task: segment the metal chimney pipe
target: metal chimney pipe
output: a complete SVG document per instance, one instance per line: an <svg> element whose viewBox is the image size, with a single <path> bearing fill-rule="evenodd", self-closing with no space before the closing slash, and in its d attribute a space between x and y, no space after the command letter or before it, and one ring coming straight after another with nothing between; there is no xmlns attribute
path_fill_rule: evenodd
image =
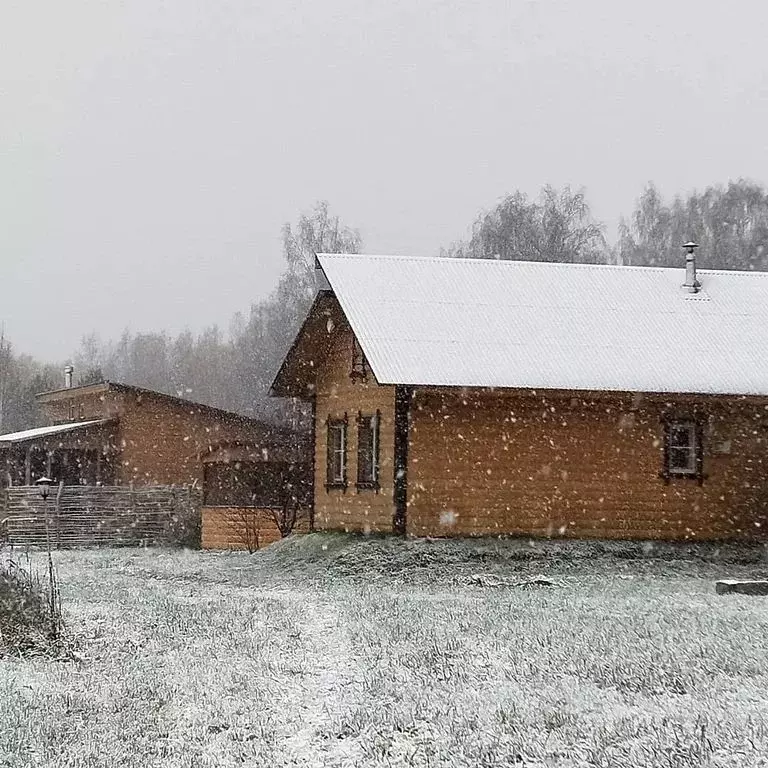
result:
<svg viewBox="0 0 768 768"><path fill-rule="evenodd" d="M74 368L71 364L64 367L65 388L72 388L73 382L73 376Z"/></svg>
<svg viewBox="0 0 768 768"><path fill-rule="evenodd" d="M690 241L681 246L686 250L686 280L684 285L690 293L698 293L702 285L697 278L695 255L695 249L699 247L697 243Z"/></svg>

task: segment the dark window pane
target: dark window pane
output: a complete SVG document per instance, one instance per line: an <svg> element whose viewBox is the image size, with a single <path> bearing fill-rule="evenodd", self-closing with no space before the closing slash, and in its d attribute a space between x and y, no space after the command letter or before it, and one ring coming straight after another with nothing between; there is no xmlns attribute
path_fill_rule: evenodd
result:
<svg viewBox="0 0 768 768"><path fill-rule="evenodd" d="M374 481L373 470L374 470L373 455L373 432L370 418L361 420L358 433L358 483L369 483Z"/></svg>
<svg viewBox="0 0 768 768"><path fill-rule="evenodd" d="M673 447L691 447L693 443L693 428L686 425L674 425L670 431L670 445Z"/></svg>
<svg viewBox="0 0 768 768"><path fill-rule="evenodd" d="M693 452L690 448L679 448L671 447L669 455L670 469L677 470L694 470L694 460L695 458Z"/></svg>
<svg viewBox="0 0 768 768"><path fill-rule="evenodd" d="M667 439L668 471L689 474L695 474L697 466L697 441L695 424L688 422L678 422L669 424Z"/></svg>
<svg viewBox="0 0 768 768"><path fill-rule="evenodd" d="M375 415L368 417L361 417L359 421L358 432L358 484L375 484L378 480L378 445L379 435L378 419Z"/></svg>

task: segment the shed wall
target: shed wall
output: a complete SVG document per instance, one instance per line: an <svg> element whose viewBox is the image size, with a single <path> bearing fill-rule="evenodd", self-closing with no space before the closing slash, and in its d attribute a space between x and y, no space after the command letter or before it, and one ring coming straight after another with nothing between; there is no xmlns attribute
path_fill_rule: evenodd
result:
<svg viewBox="0 0 768 768"><path fill-rule="evenodd" d="M247 549L250 541L252 549L262 548L281 539L280 534L270 510L266 509L219 507L202 507L202 518L201 545L203 549L225 549L232 550ZM296 524L294 532L308 532L308 512L304 512ZM253 546L256 542L256 536L258 540L258 547Z"/></svg>
<svg viewBox="0 0 768 768"><path fill-rule="evenodd" d="M119 422L118 446L121 450L118 472L119 481L123 483L133 482L143 484L196 484L202 488L203 468L199 453L222 442L240 440L245 442L261 439L259 432L235 421L228 422L219 417L198 409L193 405L183 406L146 396L126 394Z"/></svg>
<svg viewBox="0 0 768 768"><path fill-rule="evenodd" d="M81 421L113 418L119 415L123 406L123 394L97 389L93 391L82 391L74 390L71 396L63 397L42 403L42 409L48 421L52 424L65 423L69 421Z"/></svg>

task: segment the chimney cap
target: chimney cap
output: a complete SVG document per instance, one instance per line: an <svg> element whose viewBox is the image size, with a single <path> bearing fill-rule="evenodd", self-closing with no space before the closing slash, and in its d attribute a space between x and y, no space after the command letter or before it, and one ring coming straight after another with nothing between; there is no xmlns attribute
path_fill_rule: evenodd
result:
<svg viewBox="0 0 768 768"><path fill-rule="evenodd" d="M690 253L692 253L694 249L699 247L699 244L692 241L683 244L681 247L685 249Z"/></svg>

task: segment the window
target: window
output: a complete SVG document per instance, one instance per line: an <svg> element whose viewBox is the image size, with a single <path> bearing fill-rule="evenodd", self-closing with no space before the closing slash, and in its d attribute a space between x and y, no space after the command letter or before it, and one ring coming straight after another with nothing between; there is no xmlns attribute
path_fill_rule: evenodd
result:
<svg viewBox="0 0 768 768"><path fill-rule="evenodd" d="M352 345L352 365L350 374L350 378L361 381L366 379L367 375L367 362L361 347L356 337L353 336Z"/></svg>
<svg viewBox="0 0 768 768"><path fill-rule="evenodd" d="M674 474L692 474L696 472L696 432L694 423L684 422L674 422L669 425L668 449L669 455L668 462L670 472Z"/></svg>
<svg viewBox="0 0 768 768"><path fill-rule="evenodd" d="M665 423L664 467L663 476L667 479L674 476L682 476L702 480L702 448L701 429L695 421L681 420L677 421L669 421Z"/></svg>
<svg viewBox="0 0 768 768"><path fill-rule="evenodd" d="M342 420L328 420L327 459L327 488L346 488L347 484L346 475L347 431L347 416Z"/></svg>
<svg viewBox="0 0 768 768"><path fill-rule="evenodd" d="M363 488L369 488L378 489L379 469L379 433L380 415L378 411L375 415L368 416L358 415L357 485L358 489Z"/></svg>

